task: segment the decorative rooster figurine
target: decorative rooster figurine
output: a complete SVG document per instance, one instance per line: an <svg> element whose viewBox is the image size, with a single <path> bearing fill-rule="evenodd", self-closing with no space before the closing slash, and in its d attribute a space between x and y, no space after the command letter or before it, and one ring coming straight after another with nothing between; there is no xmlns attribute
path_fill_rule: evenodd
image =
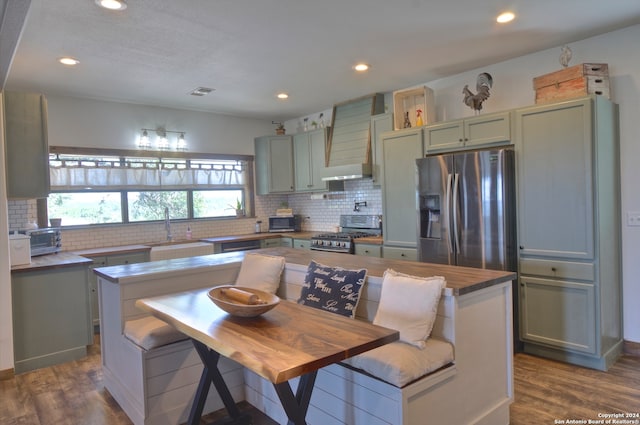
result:
<svg viewBox="0 0 640 425"><path fill-rule="evenodd" d="M463 91L464 97L463 102L468 106L478 112L482 109L482 103L490 97L489 89L492 87L492 76L487 73L478 74L476 86L477 92L475 95L468 89L468 85L465 85Z"/></svg>

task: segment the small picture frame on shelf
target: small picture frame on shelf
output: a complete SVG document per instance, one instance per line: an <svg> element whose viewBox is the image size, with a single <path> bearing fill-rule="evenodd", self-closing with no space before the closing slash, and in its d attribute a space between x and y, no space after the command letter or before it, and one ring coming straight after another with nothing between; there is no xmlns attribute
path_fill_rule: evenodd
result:
<svg viewBox="0 0 640 425"><path fill-rule="evenodd" d="M422 120L422 125L426 125L435 122L435 108L433 90L426 86L417 87L393 92L394 110L394 129L398 130L409 127L404 123L408 112L408 117L412 127L416 127L418 115L420 113Z"/></svg>

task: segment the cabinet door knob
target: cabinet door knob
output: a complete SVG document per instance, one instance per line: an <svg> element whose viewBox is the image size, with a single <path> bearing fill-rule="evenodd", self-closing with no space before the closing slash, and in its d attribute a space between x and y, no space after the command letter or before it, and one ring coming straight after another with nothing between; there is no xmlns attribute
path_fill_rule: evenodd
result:
<svg viewBox="0 0 640 425"><path fill-rule="evenodd" d="M463 142L463 139L461 138L460 137L459 142Z"/></svg>
<svg viewBox="0 0 640 425"><path fill-rule="evenodd" d="M556 267L551 267L551 270L554 272L556 272Z"/></svg>
<svg viewBox="0 0 640 425"><path fill-rule="evenodd" d="M520 245L519 248L519 249L523 250L521 249L524 249L524 246Z"/></svg>

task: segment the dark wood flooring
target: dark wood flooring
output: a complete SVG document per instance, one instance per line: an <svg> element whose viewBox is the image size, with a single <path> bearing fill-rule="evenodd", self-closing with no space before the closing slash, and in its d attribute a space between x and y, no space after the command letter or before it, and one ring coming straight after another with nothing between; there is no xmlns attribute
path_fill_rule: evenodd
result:
<svg viewBox="0 0 640 425"><path fill-rule="evenodd" d="M515 357L515 401L511 407L511 425L536 425L557 424L567 420L592 421L600 419L599 414L620 413L640 414L640 357L624 356L606 373L578 367L518 353ZM130 421L110 395L102 386L99 340L95 342L87 358L18 375L10 379L0 381L0 425L130 425ZM254 425L278 425L244 401L239 408L253 415ZM202 425L224 416L224 412L216 412L203 418ZM459 425L455 424L436 424L441 425Z"/></svg>

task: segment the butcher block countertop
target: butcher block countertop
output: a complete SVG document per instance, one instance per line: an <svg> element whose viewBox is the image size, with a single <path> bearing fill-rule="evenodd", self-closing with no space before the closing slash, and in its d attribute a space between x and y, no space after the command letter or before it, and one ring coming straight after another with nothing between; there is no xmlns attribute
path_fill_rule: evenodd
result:
<svg viewBox="0 0 640 425"><path fill-rule="evenodd" d="M99 248L89 249L79 251L75 251L74 254L75 254L87 257L94 257L108 255L126 254L129 253L149 251L151 250L151 246L147 245L127 245L125 246L103 247Z"/></svg>
<svg viewBox="0 0 640 425"><path fill-rule="evenodd" d="M134 264L98 268L94 271L100 276L114 283L125 284L141 280L146 280L151 275L174 276L179 277L192 270L232 263L241 262L247 252L284 256L288 263L296 264L307 267L311 260L327 265L352 269L367 268L369 276L375 276L382 277L385 270L391 268L399 272L413 275L426 277L436 275L446 277L447 287L451 289L454 295L462 295L491 286L516 279L516 273L436 264L378 258L320 251L306 250L283 247L275 247L256 250L218 254Z"/></svg>
<svg viewBox="0 0 640 425"><path fill-rule="evenodd" d="M271 239L285 237L299 239L310 239L311 237L320 232L286 232L278 233L262 232L260 233L246 234L240 235L218 236L216 237L200 238L199 241L213 243L231 242L240 241L262 239Z"/></svg>
<svg viewBox="0 0 640 425"><path fill-rule="evenodd" d="M68 267L83 265L89 265L94 262L90 259L70 252L58 252L60 253L32 257L30 264L11 266L11 273L36 271L40 270L57 268Z"/></svg>

